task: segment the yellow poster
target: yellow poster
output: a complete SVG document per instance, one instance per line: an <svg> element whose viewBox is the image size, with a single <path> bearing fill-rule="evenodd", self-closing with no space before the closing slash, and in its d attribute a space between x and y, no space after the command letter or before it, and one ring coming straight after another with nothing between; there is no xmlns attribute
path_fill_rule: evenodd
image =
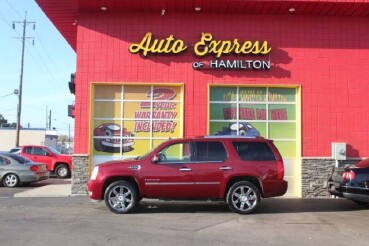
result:
<svg viewBox="0 0 369 246"><path fill-rule="evenodd" d="M181 137L182 121L181 109L182 105L181 99L182 87L178 86L127 85L96 85L94 90L93 135L93 150L94 160L99 156L104 156L104 161L109 157L132 157L142 155L166 139Z"/></svg>

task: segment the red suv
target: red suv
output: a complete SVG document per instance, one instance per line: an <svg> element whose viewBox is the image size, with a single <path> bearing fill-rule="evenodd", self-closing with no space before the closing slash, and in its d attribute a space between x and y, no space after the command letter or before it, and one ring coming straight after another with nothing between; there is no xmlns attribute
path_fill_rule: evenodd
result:
<svg viewBox="0 0 369 246"><path fill-rule="evenodd" d="M72 168L72 159L70 155L63 155L59 152L51 147L34 145L27 145L21 147L19 154L32 160L32 161L46 164L48 171L53 172L59 178L66 178L70 177Z"/></svg>
<svg viewBox="0 0 369 246"><path fill-rule="evenodd" d="M146 155L133 160L111 161L95 166L88 183L89 197L94 200L105 200L105 204L112 212L121 214L131 211L142 198L177 199L190 200L194 199L215 200L223 200L229 205L230 209L238 213L247 214L256 210L260 204L262 198L274 197L284 195L287 189L287 182L283 180L284 174L284 166L282 158L272 140L256 137L208 136L204 137L170 140L163 143Z"/></svg>

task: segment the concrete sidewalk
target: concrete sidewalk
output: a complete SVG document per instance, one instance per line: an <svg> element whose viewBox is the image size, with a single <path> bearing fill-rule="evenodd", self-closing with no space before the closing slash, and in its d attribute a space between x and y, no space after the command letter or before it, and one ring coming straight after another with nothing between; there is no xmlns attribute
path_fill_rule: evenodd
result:
<svg viewBox="0 0 369 246"><path fill-rule="evenodd" d="M49 184L51 185L47 185L40 187L32 189L18 193L14 194L14 197L18 198L21 197L67 197L71 196L71 184Z"/></svg>

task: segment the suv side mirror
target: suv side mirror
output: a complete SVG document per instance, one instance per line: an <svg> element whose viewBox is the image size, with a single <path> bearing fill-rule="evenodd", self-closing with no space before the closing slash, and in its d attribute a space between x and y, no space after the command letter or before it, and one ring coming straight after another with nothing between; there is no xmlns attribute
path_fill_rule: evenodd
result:
<svg viewBox="0 0 369 246"><path fill-rule="evenodd" d="M156 155L154 155L153 157L152 155L151 162L155 164L159 162L159 157Z"/></svg>

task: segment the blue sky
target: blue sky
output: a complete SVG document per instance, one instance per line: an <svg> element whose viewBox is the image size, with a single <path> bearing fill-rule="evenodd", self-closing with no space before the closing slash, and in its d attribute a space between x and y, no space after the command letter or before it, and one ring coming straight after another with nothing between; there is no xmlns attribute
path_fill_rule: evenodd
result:
<svg viewBox="0 0 369 246"><path fill-rule="evenodd" d="M28 25L26 31L26 37L34 37L34 46L31 38L26 41L24 62L22 108L21 123L22 127L35 127L46 128L47 116L51 109L51 126L56 128L59 134L68 135L69 125L71 130L71 136L74 136L74 123L73 119L67 116L67 105L74 102L74 95L70 94L67 82L70 80L70 74L76 71L76 54L51 22L39 7L34 0L0 0L0 109L0 113L10 122L16 122L17 118L17 111L18 97L13 94L14 90L19 88L21 65L21 58L22 44L21 40L16 38L22 36L23 28L23 23L15 24L15 29L12 28L13 22L23 21L26 15L27 21L36 22L34 31L32 25Z"/></svg>

